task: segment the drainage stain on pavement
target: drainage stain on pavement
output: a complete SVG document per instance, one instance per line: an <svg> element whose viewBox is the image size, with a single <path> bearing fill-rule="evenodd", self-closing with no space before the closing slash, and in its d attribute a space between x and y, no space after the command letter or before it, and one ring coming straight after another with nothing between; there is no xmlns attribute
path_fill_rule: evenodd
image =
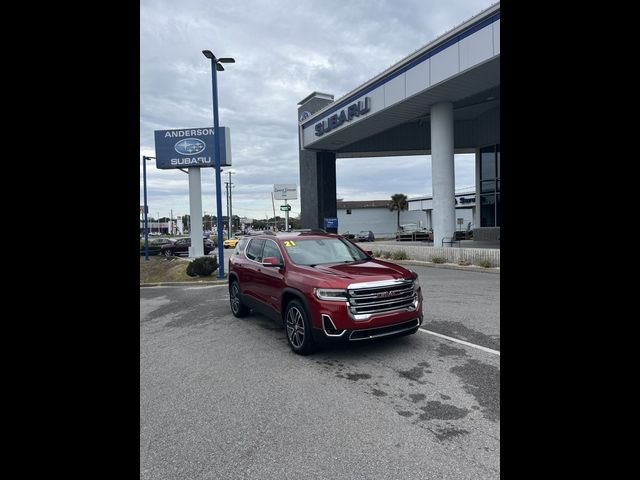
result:
<svg viewBox="0 0 640 480"><path fill-rule="evenodd" d="M457 407L453 405L444 404L438 401L429 401L425 407L419 407L425 413L419 414L419 421L438 420L456 420L465 417L469 412L469 410Z"/></svg>
<svg viewBox="0 0 640 480"><path fill-rule="evenodd" d="M378 397L386 396L389 395L385 392L381 390L374 388L372 390L373 395L374 395Z"/></svg>
<svg viewBox="0 0 640 480"><path fill-rule="evenodd" d="M438 440L442 441L449 440L455 437L462 435L469 434L469 431L464 429L460 429L454 426L449 425L435 430L431 430L434 434Z"/></svg>
<svg viewBox="0 0 640 480"><path fill-rule="evenodd" d="M409 396L413 402L414 403L416 403L426 398L426 395L424 394L410 394Z"/></svg>
<svg viewBox="0 0 640 480"><path fill-rule="evenodd" d="M487 335L475 330L471 329L460 323L449 321L431 321L429 324L429 330L473 343L478 345L497 350L500 350L500 335Z"/></svg>
<svg viewBox="0 0 640 480"><path fill-rule="evenodd" d="M419 380L424 374L424 366L418 366L408 370L404 371L400 370L398 372L401 377L418 382L419 383L423 384L425 383Z"/></svg>
<svg viewBox="0 0 640 480"><path fill-rule="evenodd" d="M437 352L440 357L451 356L466 356L466 352L463 348L459 348L453 347L445 343L439 344Z"/></svg>
<svg viewBox="0 0 640 480"><path fill-rule="evenodd" d="M486 419L495 422L499 421L500 415L500 372L498 367L480 362L477 360L469 360L463 365L451 367L450 372L455 374L464 382L463 389L469 394L473 396L481 408L481 411Z"/></svg>
<svg viewBox="0 0 640 480"><path fill-rule="evenodd" d="M357 381L361 379L367 379L371 378L371 375L367 374L355 373L347 373L346 376L341 374L336 374L336 377L343 378L345 378L352 381Z"/></svg>

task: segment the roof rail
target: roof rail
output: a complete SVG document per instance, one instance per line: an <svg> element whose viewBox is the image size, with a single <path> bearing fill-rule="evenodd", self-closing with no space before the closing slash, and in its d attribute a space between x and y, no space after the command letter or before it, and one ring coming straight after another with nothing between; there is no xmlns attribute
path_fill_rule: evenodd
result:
<svg viewBox="0 0 640 480"><path fill-rule="evenodd" d="M247 236L266 235L271 235L275 236L277 234L271 230L265 230L263 231L253 231L246 234L243 236Z"/></svg>
<svg viewBox="0 0 640 480"><path fill-rule="evenodd" d="M290 231L293 232L309 232L324 233L326 234L327 233L324 229L316 228L310 228L306 229L294 229Z"/></svg>

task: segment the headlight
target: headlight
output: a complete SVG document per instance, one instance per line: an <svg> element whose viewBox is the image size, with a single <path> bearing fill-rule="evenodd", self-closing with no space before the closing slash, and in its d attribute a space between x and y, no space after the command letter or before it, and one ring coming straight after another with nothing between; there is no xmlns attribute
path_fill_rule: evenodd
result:
<svg viewBox="0 0 640 480"><path fill-rule="evenodd" d="M347 299L346 294L346 290L338 289L314 289L314 294L315 292L316 297L322 300L335 301L346 301Z"/></svg>
<svg viewBox="0 0 640 480"><path fill-rule="evenodd" d="M416 291L421 288L421 286L418 278L418 274L415 272L413 272L416 276L414 280L413 288L415 292Z"/></svg>

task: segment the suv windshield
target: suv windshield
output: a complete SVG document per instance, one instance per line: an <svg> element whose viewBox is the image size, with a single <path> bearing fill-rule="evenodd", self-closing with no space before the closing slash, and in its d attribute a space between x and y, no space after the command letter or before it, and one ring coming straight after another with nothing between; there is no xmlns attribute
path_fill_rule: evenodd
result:
<svg viewBox="0 0 640 480"><path fill-rule="evenodd" d="M354 246L343 240L338 238L323 238L321 239L304 239L286 240L282 242L289 257L293 263L300 265L314 266L318 264L341 263L348 263L356 261L368 260L368 256Z"/></svg>

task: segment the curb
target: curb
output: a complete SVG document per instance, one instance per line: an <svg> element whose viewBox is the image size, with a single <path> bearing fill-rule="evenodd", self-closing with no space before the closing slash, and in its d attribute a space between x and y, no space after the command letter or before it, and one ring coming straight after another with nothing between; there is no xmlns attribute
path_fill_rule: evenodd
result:
<svg viewBox="0 0 640 480"><path fill-rule="evenodd" d="M197 286L210 285L223 285L227 284L227 280L220 280L216 281L204 281L182 282L169 282L147 283L139 283L140 288L146 287L167 286L186 286L193 285Z"/></svg>
<svg viewBox="0 0 640 480"><path fill-rule="evenodd" d="M381 259L384 261L389 261L393 263L427 267L447 269L470 271L493 274L500 274L500 268L498 267L488 268L476 266L461 266L453 264L435 264L431 262L426 262L414 260L395 260Z"/></svg>

